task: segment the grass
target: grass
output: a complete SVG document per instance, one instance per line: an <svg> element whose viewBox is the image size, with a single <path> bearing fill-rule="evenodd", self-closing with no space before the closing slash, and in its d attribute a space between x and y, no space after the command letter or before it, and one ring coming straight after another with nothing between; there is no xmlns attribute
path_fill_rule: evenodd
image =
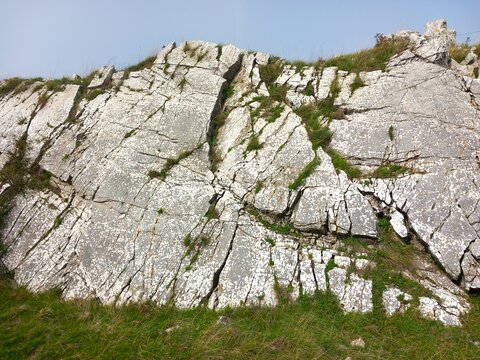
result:
<svg viewBox="0 0 480 360"><path fill-rule="evenodd" d="M406 167L396 164L384 164L382 165L381 165L373 172L371 176L373 177L380 178L393 178L408 172L410 169Z"/></svg>
<svg viewBox="0 0 480 360"><path fill-rule="evenodd" d="M480 357L480 349L471 344L480 338L480 299L472 297L473 309L467 317L463 328L447 328L435 322L420 319L416 312L408 310L404 315L387 318L378 311L365 315L353 314L343 315L334 296L329 293L319 293L311 297L301 296L298 302L282 301L277 308L244 307L216 312L201 307L190 310L179 310L171 306L157 307L148 303L122 307L102 306L92 300L61 301L59 291L51 291L34 296L23 288L15 287L2 280L0 287L0 357L7 359L31 358L124 359L147 359L151 358L170 359L215 359L219 358L238 359L289 359L300 358L343 359L349 356L355 359L472 359ZM365 349L350 347L350 341L362 336L366 343ZM217 325L218 316L228 316L231 320L228 325Z"/></svg>
<svg viewBox="0 0 480 360"><path fill-rule="evenodd" d="M247 145L246 150L247 152L251 151L255 151L260 150L263 146L263 144L259 142L259 136L256 134L254 134L250 139Z"/></svg>
<svg viewBox="0 0 480 360"><path fill-rule="evenodd" d="M468 53L469 53L472 46L476 47L475 53L480 59L480 43L478 43L471 46L470 46L466 44L457 44L450 46L449 50L449 54L452 59L459 63L463 61Z"/></svg>
<svg viewBox="0 0 480 360"><path fill-rule="evenodd" d="M393 125L391 125L388 130L388 134L390 141L393 141L395 136L394 128Z"/></svg>
<svg viewBox="0 0 480 360"><path fill-rule="evenodd" d="M180 310L170 305L160 307L150 303L133 304L121 307L101 305L93 299L64 301L58 289L34 295L22 287L15 286L3 276L0 282L0 359L34 358L119 359L221 359L294 359L298 358L341 359L348 357L358 359L475 359L480 357L480 348L472 343L480 340L480 297L470 296L472 310L463 320L464 327L446 327L437 322L421 318L413 306L403 314L387 318L379 304L383 290L390 285L394 285L416 297L430 294L415 282L403 278L398 271L410 268L414 248L401 242L396 237L387 219L379 219L380 245L368 253L378 266L362 275L373 279L373 291L374 311L367 314L343 314L335 297L329 292L318 292L311 296L301 295L296 302L291 301L292 285L281 287L275 280L275 288L280 304L274 308L256 306L212 311L202 306L188 310ZM192 256L185 270L191 270L200 253L200 248L209 242L208 238L191 239L188 235L183 242ZM363 250L368 249L356 239L346 239L348 246ZM352 347L349 342L360 337L366 342L365 348ZM219 316L226 316L231 320L226 326L217 323ZM274 248L275 240L266 238L265 242ZM336 265L330 260L326 270L330 270ZM259 301L265 297L260 294Z"/></svg>
<svg viewBox="0 0 480 360"><path fill-rule="evenodd" d="M297 177L288 187L293 190L296 190L305 183L306 179L312 174L316 167L320 164L320 159L319 161L318 157L314 157L314 159L307 164Z"/></svg>
<svg viewBox="0 0 480 360"><path fill-rule="evenodd" d="M161 180L165 180L170 170L182 160L186 158L192 154L197 148L194 149L189 151L185 151L181 153L175 158L167 158L166 162L162 169L160 171L154 170L149 170L147 174L150 178L158 178Z"/></svg>
<svg viewBox="0 0 480 360"><path fill-rule="evenodd" d="M326 151L330 157L333 165L337 172L337 173L341 170L345 172L350 179L362 177L362 172L357 168L353 166L339 153L332 148L328 148Z"/></svg>
<svg viewBox="0 0 480 360"><path fill-rule="evenodd" d="M365 85L359 74L360 73L356 73L356 74L355 78L350 87L352 95L354 92L354 91L361 87L365 86Z"/></svg>
<svg viewBox="0 0 480 360"><path fill-rule="evenodd" d="M306 128L310 141L314 150L318 149L319 147L323 147L327 146L330 141L333 134L332 133L328 126L320 125L319 118L323 116L326 112L324 105L311 104L306 105L299 106L294 112L301 117L304 124Z"/></svg>
<svg viewBox="0 0 480 360"><path fill-rule="evenodd" d="M402 40L382 41L378 42L373 48L362 50L352 54L340 55L334 57L328 60L321 59L316 62L321 66L326 67L336 66L340 70L351 72L355 72L381 70L385 70L386 65L391 57L407 49L409 45L408 39L400 39Z"/></svg>
<svg viewBox="0 0 480 360"><path fill-rule="evenodd" d="M145 69L150 69L153 65L156 59L156 55L152 55L143 60L136 64L128 67L123 70L127 72L127 74L131 72L138 71Z"/></svg>
<svg viewBox="0 0 480 360"><path fill-rule="evenodd" d="M267 86L267 87L272 84L273 84L275 80L279 77L282 72L283 68L283 63L279 60L275 58L270 60L268 64L259 66L259 72L261 80L264 81Z"/></svg>

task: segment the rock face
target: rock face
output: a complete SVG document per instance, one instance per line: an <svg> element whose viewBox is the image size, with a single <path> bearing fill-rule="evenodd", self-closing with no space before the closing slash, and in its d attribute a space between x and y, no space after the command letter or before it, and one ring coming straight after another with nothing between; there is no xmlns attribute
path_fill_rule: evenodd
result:
<svg viewBox="0 0 480 360"><path fill-rule="evenodd" d="M159 304L172 303L183 309L204 304L212 308L245 305L275 306L283 295L294 300L302 293L331 290L345 311L370 312L373 308L371 271L376 263L365 254L351 254L343 245L342 237L354 236L374 242L378 237L377 216L387 216L401 239L420 242L446 274L427 261L408 275L432 294L418 298L420 314L456 326L469 307L463 290L480 290L480 213L479 202L480 110L480 82L449 69L448 45L452 36L443 23L428 26L425 36L406 31L391 37L408 37L411 47L390 60L387 71L351 73L332 67L322 68L285 66L268 82L263 70L273 61L268 55L197 41L163 47L152 66L129 73L105 66L87 85L71 84L52 91L45 82L33 82L0 96L0 138L1 196L9 209L2 231L2 241L8 250L2 261L13 273L17 282L36 292L59 286L65 297L94 297L104 304L151 300ZM341 88L333 102L346 114L328 124L334 135L329 149L313 146L310 130L295 109L335 96L332 82ZM392 286L383 292L383 304L388 315L404 311L411 305L408 290ZM361 180L353 180L333 165L331 148L365 172ZM389 179L374 171L396 165L409 170ZM10 169L16 164L26 174L20 184L14 182ZM365 86L351 90L358 76ZM274 97L279 88L286 93L284 99ZM320 116L319 125L329 122Z"/></svg>

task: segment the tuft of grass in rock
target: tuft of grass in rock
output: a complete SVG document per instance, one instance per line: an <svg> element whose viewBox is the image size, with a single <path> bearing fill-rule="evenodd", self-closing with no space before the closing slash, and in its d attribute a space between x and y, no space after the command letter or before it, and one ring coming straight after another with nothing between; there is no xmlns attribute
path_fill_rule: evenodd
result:
<svg viewBox="0 0 480 360"><path fill-rule="evenodd" d="M394 139L395 134L394 133L394 129L393 125L391 125L388 130L388 134L390 141L393 141Z"/></svg>
<svg viewBox="0 0 480 360"><path fill-rule="evenodd" d="M360 73L356 73L356 74L355 78L350 87L352 95L354 92L354 91L361 87L365 86L365 85L359 74Z"/></svg>
<svg viewBox="0 0 480 360"><path fill-rule="evenodd" d="M261 80L264 81L267 87L275 82L275 80L279 77L282 72L283 68L283 64L279 59L271 58L269 63L265 65L260 65L259 68L259 72Z"/></svg>
<svg viewBox="0 0 480 360"><path fill-rule="evenodd" d="M309 96L313 96L314 94L314 90L313 83L311 82L309 82L305 88L304 91L304 95Z"/></svg>
<svg viewBox="0 0 480 360"><path fill-rule="evenodd" d="M150 178L158 178L161 180L165 180L170 170L182 160L191 155L197 148L194 149L189 151L185 151L181 153L175 158L169 158L167 159L165 164L161 170L159 171L155 170L151 170L147 173Z"/></svg>
<svg viewBox="0 0 480 360"><path fill-rule="evenodd" d="M124 134L124 139L126 139L134 135L135 131L135 129L133 129L129 131Z"/></svg>
<svg viewBox="0 0 480 360"><path fill-rule="evenodd" d="M260 150L263 146L264 145L259 142L259 136L258 134L254 134L250 139L247 145L246 150L247 152L251 151L255 151Z"/></svg>
<svg viewBox="0 0 480 360"><path fill-rule="evenodd" d="M219 218L219 216L218 212L216 208L216 203L211 203L209 207L205 215L205 216L208 220L215 219Z"/></svg>
<svg viewBox="0 0 480 360"><path fill-rule="evenodd" d="M326 151L330 157L333 165L338 174L340 170L345 172L350 179L362 177L362 172L357 168L349 163L343 156L332 148L328 148Z"/></svg>
<svg viewBox="0 0 480 360"><path fill-rule="evenodd" d="M326 67L336 66L340 70L351 72L355 72L381 70L385 70L387 64L390 58L396 54L400 53L407 49L409 45L409 41L406 39L401 39L397 40L384 40L379 42L372 48L362 50L352 54L339 55L327 60L320 59L316 62L321 66Z"/></svg>
<svg viewBox="0 0 480 360"><path fill-rule="evenodd" d="M401 165L395 164L381 164L371 175L372 177L381 178L393 178L408 172L410 169Z"/></svg>
<svg viewBox="0 0 480 360"><path fill-rule="evenodd" d="M274 239L268 237L265 239L265 243L266 242L271 246L269 247L274 247L276 244Z"/></svg>
<svg viewBox="0 0 480 360"><path fill-rule="evenodd" d="M307 164L297 177L288 187L293 190L296 190L305 183L306 179L312 174L315 169L320 163L320 161L318 157L314 157L314 159Z"/></svg>
<svg viewBox="0 0 480 360"><path fill-rule="evenodd" d="M328 126L320 125L319 118L323 118L324 114L329 113L330 109L327 111L323 103L318 105L314 104L303 105L299 107L294 112L301 117L304 124L306 128L310 141L314 150L318 149L320 147L324 147L328 145L330 141L333 134L332 133ZM332 111L336 110L335 109L332 102Z"/></svg>
<svg viewBox="0 0 480 360"><path fill-rule="evenodd" d="M148 57L136 64L130 66L123 70L127 73L138 71L145 69L151 69L156 59L156 55L153 55Z"/></svg>
<svg viewBox="0 0 480 360"><path fill-rule="evenodd" d="M226 103L224 102L234 94L235 90L234 86L231 84L230 84L223 90L222 97L222 103Z"/></svg>
<svg viewBox="0 0 480 360"><path fill-rule="evenodd" d="M104 93L104 89L98 88L97 89L93 89L89 90L85 93L83 97L88 101L91 101L103 93Z"/></svg>

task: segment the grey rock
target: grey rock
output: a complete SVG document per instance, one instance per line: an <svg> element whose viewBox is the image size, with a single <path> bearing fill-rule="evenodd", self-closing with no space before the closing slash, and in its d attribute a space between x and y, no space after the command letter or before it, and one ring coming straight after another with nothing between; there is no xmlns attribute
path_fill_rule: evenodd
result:
<svg viewBox="0 0 480 360"><path fill-rule="evenodd" d="M270 95L259 75L260 66L268 63L269 55L198 41L169 44L160 51L151 69L116 73L113 67L103 68L89 86L100 90L94 99L82 98L77 84L47 93L43 82L34 83L18 94L10 93L0 98L0 168L12 157L19 139L27 139L26 162L50 173L52 187L41 190L28 189L15 197L2 236L9 250L3 261L7 269L15 271L15 281L35 292L60 287L65 298L94 297L103 303L123 304L146 301L186 308L205 305L213 309L245 305L275 306L283 296L294 300L302 293L332 290L345 312L372 312L372 280L366 277L375 264L366 253L345 255L340 238L346 234L377 240L377 214L390 215L393 228L403 238L415 233L448 274L468 291L480 288L480 253L478 199L478 111L474 105L479 102L480 84L441 65L451 33L440 26L438 31L428 30L428 35L402 33L416 45L389 61L389 71L360 72L364 85L352 94L350 86L356 75L328 67L320 73L308 65L299 71L287 65L275 83L287 86L287 100L276 119L261 112L256 118L251 114L262 105L258 97ZM335 77L341 88L336 104L345 108L346 119L332 121L333 141L330 145L367 174L383 163L406 165L413 170L393 179L350 180L344 172L336 170L329 155L322 149L313 150L306 128L294 111L295 107L328 97ZM421 299L421 313L447 324L457 325L469 308L464 291L429 265L424 265L407 276L431 291L435 297ZM404 311L392 288L384 293L387 312ZM320 163L307 178L293 185L314 158ZM229 85L235 92L224 102L223 94ZM222 110L223 125L216 130L215 120ZM11 184L2 182L0 194L11 191ZM254 139L259 143L252 151L248 145ZM394 128L394 139L389 138L390 125ZM304 93L311 84L314 95Z"/></svg>
<svg viewBox="0 0 480 360"><path fill-rule="evenodd" d="M397 288L392 287L388 289L383 292L382 297L382 302L387 316L391 316L398 312L402 313L410 307L410 303L412 299L412 296L404 292Z"/></svg>
<svg viewBox="0 0 480 360"><path fill-rule="evenodd" d="M360 337L361 338L356 339L352 341L351 341L350 345L354 347L357 347L364 348L366 344L365 345L365 341Z"/></svg>
<svg viewBox="0 0 480 360"><path fill-rule="evenodd" d="M97 88L99 87L106 86L110 81L115 71L115 70L114 66L108 66L101 68L92 80L88 86L89 89Z"/></svg>

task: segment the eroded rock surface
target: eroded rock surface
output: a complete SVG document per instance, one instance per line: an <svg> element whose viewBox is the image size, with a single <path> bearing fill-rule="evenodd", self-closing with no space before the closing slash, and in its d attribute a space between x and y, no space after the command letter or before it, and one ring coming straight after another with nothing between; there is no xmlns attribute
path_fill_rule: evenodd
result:
<svg viewBox="0 0 480 360"><path fill-rule="evenodd" d="M0 98L0 165L6 169L19 157L28 174L22 189L7 176L2 176L1 196L10 200L10 211L1 235L8 251L2 262L14 272L16 281L36 292L59 286L65 297L94 297L103 303L123 303L150 300L160 304L172 303L183 309L204 304L212 308L245 305L275 306L282 296L295 299L302 293L331 290L345 312L370 312L374 308L373 281L369 275L375 264L367 255L345 253L341 237L354 236L375 242L379 235L377 216L387 216L401 239L420 241L451 278L447 278L426 261L410 277L432 293L419 299L421 314L455 326L468 309L463 290L480 290L479 121L479 80L464 77L448 68L447 44L452 34L441 23L429 26L425 37L408 31L397 35L411 39L411 48L391 59L387 71L351 73L332 67L323 68L284 66L271 84L262 80L262 67L272 62L268 55L197 41L165 46L151 67L131 72L116 71L113 67L104 67L88 85L66 85L50 92L41 80ZM330 146L364 172L364 179L353 180L336 168L327 150L312 145L309 131L296 109L334 96L333 82L341 88L333 102L347 115L330 123L334 135ZM406 310L409 290L392 286L382 293L387 315ZM374 176L375 168L393 164L409 168L400 176L386 179ZM285 99L266 102L276 88L285 90ZM48 185L40 187L33 182L41 174L51 174ZM359 76L364 86L352 91L352 84Z"/></svg>

